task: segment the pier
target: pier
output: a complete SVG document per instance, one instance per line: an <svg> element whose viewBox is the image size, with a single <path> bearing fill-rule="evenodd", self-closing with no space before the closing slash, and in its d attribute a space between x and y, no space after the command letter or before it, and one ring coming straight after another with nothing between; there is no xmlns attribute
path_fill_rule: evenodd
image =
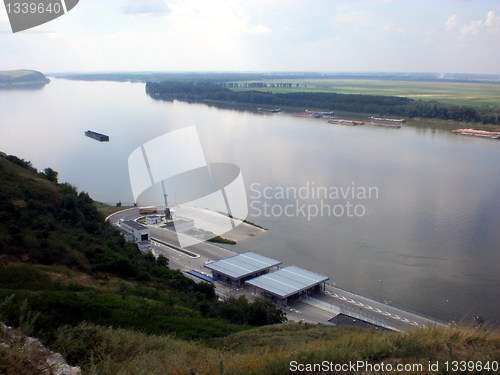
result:
<svg viewBox="0 0 500 375"><path fill-rule="evenodd" d="M340 288L331 282L325 282L321 288L315 288L314 293L301 293L299 298L289 299L286 304L279 306L286 312L288 320L324 324L334 324L338 320L350 320L353 324L360 323L366 323L376 328L401 331L442 324L437 321L367 297ZM234 257L240 254L207 242L198 241L187 249L194 257L175 249L179 245L177 236L189 236L155 225L149 225L151 233L154 256L163 255L169 259L169 267L180 270L193 278L193 270L209 278L210 270L206 266L214 262ZM255 286L247 282L236 285L214 280L217 292L221 298L239 297L244 294L249 301L265 297L261 290L256 290ZM113 225L117 226L120 219L133 220L140 217L137 207L110 215L108 219ZM252 227L248 224L243 223L240 225ZM220 215L214 212L205 214ZM156 243L155 238L161 240ZM343 319L334 319L336 316Z"/></svg>

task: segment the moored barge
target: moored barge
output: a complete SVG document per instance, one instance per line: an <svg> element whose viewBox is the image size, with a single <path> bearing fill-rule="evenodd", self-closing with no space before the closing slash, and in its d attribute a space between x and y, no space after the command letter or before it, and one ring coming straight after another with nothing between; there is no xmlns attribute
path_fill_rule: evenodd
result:
<svg viewBox="0 0 500 375"><path fill-rule="evenodd" d="M481 130L469 129L454 129L456 130L452 130L452 132L457 134L464 135L481 137L485 138L500 139L500 132L494 132Z"/></svg>
<svg viewBox="0 0 500 375"><path fill-rule="evenodd" d="M374 120L380 121L393 122L404 123L406 122L405 119L398 119L380 118L376 118L372 116L369 117L369 119Z"/></svg>
<svg viewBox="0 0 500 375"><path fill-rule="evenodd" d="M382 127L395 128L401 128L401 125L399 123L393 124L388 124L373 122L368 122L367 125L374 126Z"/></svg>
<svg viewBox="0 0 500 375"><path fill-rule="evenodd" d="M261 108L257 108L257 111L262 112L267 112L276 113L281 112L281 109L273 109Z"/></svg>
<svg viewBox="0 0 500 375"><path fill-rule="evenodd" d="M366 122L350 120L340 119L331 119L333 120L329 120L328 123L346 125L353 126L364 125L365 123Z"/></svg>
<svg viewBox="0 0 500 375"><path fill-rule="evenodd" d="M296 112L291 114L293 115L291 116L300 117L316 118L320 118L323 116L312 113L304 112Z"/></svg>

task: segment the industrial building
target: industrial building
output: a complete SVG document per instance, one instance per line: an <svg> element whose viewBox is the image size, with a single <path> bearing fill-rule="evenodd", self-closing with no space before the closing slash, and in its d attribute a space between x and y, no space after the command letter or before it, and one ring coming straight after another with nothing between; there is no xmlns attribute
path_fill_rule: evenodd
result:
<svg viewBox="0 0 500 375"><path fill-rule="evenodd" d="M278 267L283 262L252 252L247 252L229 258L209 263L204 266L212 271L213 279L238 287L244 284L248 280L267 273L274 267Z"/></svg>
<svg viewBox="0 0 500 375"><path fill-rule="evenodd" d="M307 295L317 291L325 290L325 282L330 278L295 266L290 266L274 272L260 276L246 282L249 285L254 286L254 294L259 293L266 298L277 304L284 306L288 305L288 300L294 301L303 298Z"/></svg>
<svg viewBox="0 0 500 375"><path fill-rule="evenodd" d="M132 220L128 220L126 221L120 221L120 225L124 230L133 235L134 239L135 242L148 241L149 241L150 233L150 229L147 227Z"/></svg>

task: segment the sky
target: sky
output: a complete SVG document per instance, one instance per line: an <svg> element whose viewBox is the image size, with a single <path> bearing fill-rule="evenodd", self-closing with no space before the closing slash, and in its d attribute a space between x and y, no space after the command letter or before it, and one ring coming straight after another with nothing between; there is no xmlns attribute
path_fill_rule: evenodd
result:
<svg viewBox="0 0 500 375"><path fill-rule="evenodd" d="M80 0L77 6L66 14L50 22L13 35L8 19L6 8L0 5L0 70L33 69L46 73L69 72L145 71L179 72L236 71L269 72L296 71L319 72L405 72L500 74L500 1L495 0L224 0Z"/></svg>

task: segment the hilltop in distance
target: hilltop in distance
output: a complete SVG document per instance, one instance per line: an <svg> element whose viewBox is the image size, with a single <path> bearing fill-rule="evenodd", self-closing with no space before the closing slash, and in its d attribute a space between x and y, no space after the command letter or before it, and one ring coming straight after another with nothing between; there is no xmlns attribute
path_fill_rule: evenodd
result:
<svg viewBox="0 0 500 375"><path fill-rule="evenodd" d="M0 71L0 89L19 88L40 88L44 86L51 81L42 73L38 71L32 70L11 70L9 71Z"/></svg>

